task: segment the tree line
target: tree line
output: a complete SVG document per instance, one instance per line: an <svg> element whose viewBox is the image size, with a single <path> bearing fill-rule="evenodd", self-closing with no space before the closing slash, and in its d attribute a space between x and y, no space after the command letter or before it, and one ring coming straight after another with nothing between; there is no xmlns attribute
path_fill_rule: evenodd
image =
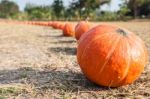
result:
<svg viewBox="0 0 150 99"><path fill-rule="evenodd" d="M99 8L105 4L110 4L111 0L72 0L72 3L71 1L68 7L65 7L63 1L64 0L53 0L53 2L51 5L47 6L39 6L32 4L27 4L24 10L25 11L19 11L19 7L18 6L15 2L7 0L1 0L0 5L0 18L4 18L22 20L71 20L76 21L74 20L79 20L87 18L90 20L96 21L99 20L109 21L114 20L126 20L136 18L150 18L150 0L122 0L122 3L119 10L115 12L107 11L103 11Z"/></svg>

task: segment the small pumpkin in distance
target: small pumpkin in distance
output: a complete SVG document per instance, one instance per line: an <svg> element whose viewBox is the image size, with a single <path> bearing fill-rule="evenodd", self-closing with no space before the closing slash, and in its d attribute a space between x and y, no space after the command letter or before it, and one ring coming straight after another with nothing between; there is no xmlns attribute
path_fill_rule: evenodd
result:
<svg viewBox="0 0 150 99"><path fill-rule="evenodd" d="M53 21L51 24L52 28L56 28L56 24L59 23L57 21Z"/></svg>
<svg viewBox="0 0 150 99"><path fill-rule="evenodd" d="M59 22L54 22L53 27L53 28L58 29L60 24Z"/></svg>
<svg viewBox="0 0 150 99"><path fill-rule="evenodd" d="M52 22L50 22L52 21L48 22L48 26L52 26Z"/></svg>
<svg viewBox="0 0 150 99"><path fill-rule="evenodd" d="M75 36L76 40L79 40L83 33L84 34L86 32L90 29L90 25L88 21L82 21L78 23L75 28Z"/></svg>
<svg viewBox="0 0 150 99"><path fill-rule="evenodd" d="M63 29L63 35L66 36L72 36L73 37L75 35L74 26L72 23L67 22L64 26Z"/></svg>
<svg viewBox="0 0 150 99"><path fill-rule="evenodd" d="M48 22L44 21L42 22L42 26L48 26Z"/></svg>
<svg viewBox="0 0 150 99"><path fill-rule="evenodd" d="M80 38L79 43L77 50L77 59L82 71L88 79L94 82L99 85L113 87L117 87L125 85L130 84L138 78L142 71L143 71L147 61L147 50L142 40L137 36L133 33L125 29L116 26L106 25L98 25L86 33Z"/></svg>
<svg viewBox="0 0 150 99"><path fill-rule="evenodd" d="M65 25L64 23L60 23L58 27L58 29L63 30L63 29Z"/></svg>

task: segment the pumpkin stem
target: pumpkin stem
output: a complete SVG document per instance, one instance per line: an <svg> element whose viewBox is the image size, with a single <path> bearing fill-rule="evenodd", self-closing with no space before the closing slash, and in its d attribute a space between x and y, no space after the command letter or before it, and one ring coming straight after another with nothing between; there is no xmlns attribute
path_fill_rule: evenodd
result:
<svg viewBox="0 0 150 99"><path fill-rule="evenodd" d="M124 36L127 36L127 32L122 29L119 28L117 31L119 33Z"/></svg>

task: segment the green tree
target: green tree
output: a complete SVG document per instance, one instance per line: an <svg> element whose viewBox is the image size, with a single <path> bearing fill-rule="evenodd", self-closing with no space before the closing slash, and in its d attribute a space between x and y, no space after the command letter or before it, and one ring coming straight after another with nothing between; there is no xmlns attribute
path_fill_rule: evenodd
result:
<svg viewBox="0 0 150 99"><path fill-rule="evenodd" d="M0 17L5 18L11 17L12 16L18 13L19 12L19 8L17 4L15 2L6 0L2 0L0 3Z"/></svg>
<svg viewBox="0 0 150 99"><path fill-rule="evenodd" d="M147 5L148 8L150 9L149 7L150 7L150 0L129 0L127 4L130 10L131 10L131 14L133 14L134 18L137 18L139 16L142 10L141 9L143 7L145 8L144 5ZM148 4L148 5L147 4ZM132 12L133 12L133 13Z"/></svg>
<svg viewBox="0 0 150 99"><path fill-rule="evenodd" d="M130 11L130 9L128 7L128 1L126 0L124 0L124 2L118 6L120 6L120 9L117 13L117 14L120 20L121 19L123 20L126 19L127 15Z"/></svg>
<svg viewBox="0 0 150 99"><path fill-rule="evenodd" d="M31 20L47 20L51 19L51 7L49 6L38 6L31 4L27 4L25 8L25 11L28 15L28 19Z"/></svg>
<svg viewBox="0 0 150 99"><path fill-rule="evenodd" d="M59 17L63 17L64 13L65 6L64 8L63 1L61 0L54 0L53 4L52 5L53 12L58 20L61 18Z"/></svg>
<svg viewBox="0 0 150 99"><path fill-rule="evenodd" d="M149 16L150 18L150 0L148 1L141 6L140 11L140 15L142 15Z"/></svg>
<svg viewBox="0 0 150 99"><path fill-rule="evenodd" d="M78 1L74 1L71 3L69 8L73 10L74 10L75 14L75 15L79 15L81 17L79 18L86 17L93 17L93 14L95 11L97 9L102 5L106 3L108 3L112 0L76 0Z"/></svg>

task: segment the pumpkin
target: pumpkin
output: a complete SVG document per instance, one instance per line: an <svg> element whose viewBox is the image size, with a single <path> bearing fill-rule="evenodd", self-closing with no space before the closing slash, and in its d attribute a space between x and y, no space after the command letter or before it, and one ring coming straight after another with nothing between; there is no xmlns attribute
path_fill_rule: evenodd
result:
<svg viewBox="0 0 150 99"><path fill-rule="evenodd" d="M52 26L52 22L48 22L48 26Z"/></svg>
<svg viewBox="0 0 150 99"><path fill-rule="evenodd" d="M59 23L60 22L53 22L52 26L54 29L58 29Z"/></svg>
<svg viewBox="0 0 150 99"><path fill-rule="evenodd" d="M49 26L53 27L54 22L51 22L50 21Z"/></svg>
<svg viewBox="0 0 150 99"><path fill-rule="evenodd" d="M79 40L83 33L87 32L90 28L90 23L89 25L88 21L82 21L78 23L75 28L75 37L78 41Z"/></svg>
<svg viewBox="0 0 150 99"><path fill-rule="evenodd" d="M40 23L40 26L46 26L46 22L42 21L38 23Z"/></svg>
<svg viewBox="0 0 150 99"><path fill-rule="evenodd" d="M36 25L41 25L40 21L37 21Z"/></svg>
<svg viewBox="0 0 150 99"><path fill-rule="evenodd" d="M58 29L63 30L63 29L65 25L66 24L61 23L58 25Z"/></svg>
<svg viewBox="0 0 150 99"><path fill-rule="evenodd" d="M77 50L77 59L82 71L88 79L96 83L97 84L102 86L117 87L124 85L130 84L137 79L143 70L145 65L147 61L147 51L143 42L140 38L133 33L127 30L120 27L108 25L98 25L90 30L86 33L80 38L79 43Z"/></svg>
<svg viewBox="0 0 150 99"><path fill-rule="evenodd" d="M74 29L74 25L71 23L66 23L63 29L63 35L66 36L74 36L75 34Z"/></svg>
<svg viewBox="0 0 150 99"><path fill-rule="evenodd" d="M35 25L35 22L33 21L30 22L31 25Z"/></svg>
<svg viewBox="0 0 150 99"><path fill-rule="evenodd" d="M48 26L48 22L43 22L45 21L41 22L42 24L42 26Z"/></svg>

